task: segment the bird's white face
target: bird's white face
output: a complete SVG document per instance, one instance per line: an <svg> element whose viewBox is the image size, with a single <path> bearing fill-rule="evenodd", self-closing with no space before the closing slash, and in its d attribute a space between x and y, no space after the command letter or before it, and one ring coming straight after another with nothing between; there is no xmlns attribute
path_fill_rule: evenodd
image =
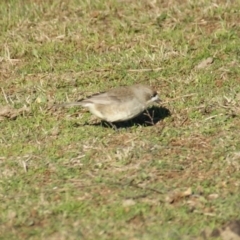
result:
<svg viewBox="0 0 240 240"><path fill-rule="evenodd" d="M159 97L156 91L153 89L147 86L143 85L136 85L136 86L133 90L135 95L139 100L141 103L145 105L145 107L146 107L152 104L152 103L160 101Z"/></svg>
<svg viewBox="0 0 240 240"><path fill-rule="evenodd" d="M151 97L147 102L147 105L149 105L155 102L158 102L156 103L160 102L159 95L158 97L157 93L154 93Z"/></svg>
<svg viewBox="0 0 240 240"><path fill-rule="evenodd" d="M159 97L157 96L159 95L157 95L153 96L150 100L150 102L156 102L160 101Z"/></svg>

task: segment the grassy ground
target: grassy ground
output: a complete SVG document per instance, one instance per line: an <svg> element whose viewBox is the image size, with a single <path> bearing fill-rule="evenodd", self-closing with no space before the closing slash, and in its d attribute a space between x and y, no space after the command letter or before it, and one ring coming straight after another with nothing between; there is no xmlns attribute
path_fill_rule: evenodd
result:
<svg viewBox="0 0 240 240"><path fill-rule="evenodd" d="M240 139L240 3L236 1L210 1L206 0L192 1L132 1L128 0L86 1L75 0L67 1L23 1L11 0L0 3L0 143L0 224L0 239L174 239L196 239L207 227L211 230L240 217ZM50 107L55 103L73 101L116 86L129 85L135 83L144 83L155 87L163 100L161 108L153 107L160 120L153 126L134 122L117 132L104 126L82 108L58 109Z"/></svg>

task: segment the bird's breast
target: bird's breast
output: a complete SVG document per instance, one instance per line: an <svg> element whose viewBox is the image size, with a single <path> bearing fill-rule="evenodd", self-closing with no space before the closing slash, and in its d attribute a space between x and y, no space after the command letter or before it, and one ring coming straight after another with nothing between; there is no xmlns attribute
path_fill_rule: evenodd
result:
<svg viewBox="0 0 240 240"><path fill-rule="evenodd" d="M95 104L93 107L89 108L90 112L91 112L98 117L109 122L114 122L125 121L134 118L145 110L145 105L139 103L129 102L130 103L113 104L103 105L99 104Z"/></svg>

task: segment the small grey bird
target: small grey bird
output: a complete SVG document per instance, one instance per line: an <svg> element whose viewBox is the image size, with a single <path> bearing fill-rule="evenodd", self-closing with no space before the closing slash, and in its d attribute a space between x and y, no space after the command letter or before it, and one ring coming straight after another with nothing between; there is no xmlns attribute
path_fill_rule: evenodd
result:
<svg viewBox="0 0 240 240"><path fill-rule="evenodd" d="M101 119L106 121L110 123L115 122L119 122L129 120L137 116L143 112L148 106L155 102L159 102L160 100L156 91L149 87L145 85L137 84L138 85L126 86L111 89L106 92L92 95L88 98L78 102L68 103L60 105L61 106L69 107L74 106L82 106L89 109L90 112Z"/></svg>

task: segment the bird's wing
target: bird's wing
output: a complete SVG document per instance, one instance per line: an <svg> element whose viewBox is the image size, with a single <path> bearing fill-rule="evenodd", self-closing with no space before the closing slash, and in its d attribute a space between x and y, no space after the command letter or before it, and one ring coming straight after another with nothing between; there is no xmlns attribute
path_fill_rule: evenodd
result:
<svg viewBox="0 0 240 240"><path fill-rule="evenodd" d="M93 104L109 105L109 104L113 105L117 105L119 104L124 100L119 97L113 92L105 92L103 93L95 94L83 100L77 102L73 102L61 104L59 106L65 107L80 106L87 107Z"/></svg>
<svg viewBox="0 0 240 240"><path fill-rule="evenodd" d="M121 101L118 97L113 94L106 93L102 93L100 94L94 95L82 101L81 100L82 105L94 103L95 104L100 104L104 105L113 104L119 104Z"/></svg>

